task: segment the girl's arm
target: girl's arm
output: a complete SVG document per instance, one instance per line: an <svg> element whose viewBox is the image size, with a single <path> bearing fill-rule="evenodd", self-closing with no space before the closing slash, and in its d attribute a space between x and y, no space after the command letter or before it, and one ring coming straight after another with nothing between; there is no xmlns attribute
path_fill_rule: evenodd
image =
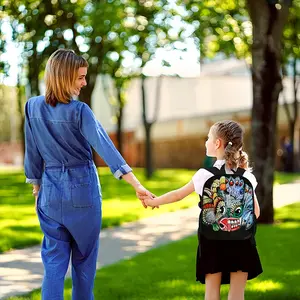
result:
<svg viewBox="0 0 300 300"><path fill-rule="evenodd" d="M163 195L153 199L154 200L149 199L149 198L145 200L146 205L154 207L155 206L171 203L181 200L195 191L193 181L190 181L189 183L182 187L176 190L171 191Z"/></svg>
<svg viewBox="0 0 300 300"><path fill-rule="evenodd" d="M258 201L258 200L255 194L254 195L254 212L257 219L259 218L260 214L260 207Z"/></svg>

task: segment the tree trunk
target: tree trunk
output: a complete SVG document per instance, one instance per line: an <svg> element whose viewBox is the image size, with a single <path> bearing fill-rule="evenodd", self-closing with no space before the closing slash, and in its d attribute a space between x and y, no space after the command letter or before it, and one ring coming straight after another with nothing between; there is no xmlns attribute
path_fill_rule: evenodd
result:
<svg viewBox="0 0 300 300"><path fill-rule="evenodd" d="M92 93L94 89L97 77L97 73L94 74L94 72L91 76L88 71L86 79L87 81L87 86L84 87L81 91L79 97L80 100L85 103L90 107L91 107L91 101Z"/></svg>
<svg viewBox="0 0 300 300"><path fill-rule="evenodd" d="M297 59L295 56L293 59L293 103L294 117L294 121L292 126L291 131L292 153L292 161L293 171L297 171L299 166L298 165L298 159L299 155L298 146L295 145L295 135L296 125L298 118L298 101L297 97L298 89L297 75ZM297 38L296 36L295 41L295 43Z"/></svg>
<svg viewBox="0 0 300 300"><path fill-rule="evenodd" d="M151 131L152 123L147 121L147 111L146 102L145 81L145 77L146 76L142 75L141 80L142 101L142 107L143 111L142 114L145 133L145 164L146 170L145 174L147 179L150 179L153 174L152 154L151 135Z"/></svg>
<svg viewBox="0 0 300 300"><path fill-rule="evenodd" d="M24 164L25 148L25 138L24 125L25 121L24 112L24 98L25 92L24 87L21 86L20 79L20 74L18 74L17 89L17 90L18 110L21 122L20 123L19 131L20 135L20 141L22 149L22 164Z"/></svg>
<svg viewBox="0 0 300 300"><path fill-rule="evenodd" d="M117 87L118 106L117 119L117 137L118 149L122 156L123 152L123 136L122 132L123 116L123 109L124 105L123 104L122 97L121 93L122 93L121 87Z"/></svg>
<svg viewBox="0 0 300 300"><path fill-rule="evenodd" d="M35 51L33 56L29 57L28 62L28 76L27 76L30 87L30 97L36 96L40 95L39 82L40 67L39 67L41 63L36 52L37 51Z"/></svg>
<svg viewBox="0 0 300 300"><path fill-rule="evenodd" d="M152 152L151 133L151 129L152 125L151 123L147 123L145 126L145 139L146 137L145 144L146 163L146 178L149 179L152 177L154 171L152 159Z"/></svg>
<svg viewBox="0 0 300 300"><path fill-rule="evenodd" d="M273 188L275 161L275 151L278 102L279 95L282 88L282 82L280 73L281 49L281 39L284 25L287 19L288 13L288 6L283 4L279 10L272 4L266 1L248 0L248 5L253 28L253 46L252 53L253 67L252 71L253 91L252 124L252 157L254 164L254 172L259 183L256 192L261 208L261 215L259 221L263 223L272 223L274 220L273 197Z"/></svg>

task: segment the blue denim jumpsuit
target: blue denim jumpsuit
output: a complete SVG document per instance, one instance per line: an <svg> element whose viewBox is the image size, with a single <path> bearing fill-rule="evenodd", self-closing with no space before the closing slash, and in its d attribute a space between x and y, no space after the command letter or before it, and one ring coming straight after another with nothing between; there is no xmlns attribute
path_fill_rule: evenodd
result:
<svg viewBox="0 0 300 300"><path fill-rule="evenodd" d="M64 279L72 253L72 279L73 283L72 300L88 300L93 299L93 289L99 243L99 236L101 225L101 189L96 167L92 160L92 148L102 157L117 179L132 171L115 147L89 107L83 102L73 100L68 104L58 103L55 108L46 104L44 95L29 99L25 106L25 168L26 182L40 185L37 213L44 236L41 253L45 271L42 287L42 300L63 300Z"/></svg>

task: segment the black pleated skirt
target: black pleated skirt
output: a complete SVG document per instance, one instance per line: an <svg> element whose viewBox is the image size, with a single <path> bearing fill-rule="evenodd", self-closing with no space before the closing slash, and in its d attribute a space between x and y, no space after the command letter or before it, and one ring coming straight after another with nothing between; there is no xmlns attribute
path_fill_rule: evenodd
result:
<svg viewBox="0 0 300 300"><path fill-rule="evenodd" d="M263 272L258 252L254 240L249 239L247 240L230 241L216 240L207 240L204 236L200 236L196 262L196 280L204 284L205 282L205 275L221 272L222 274L222 279L221 284L226 284L230 283L230 272L244 271L248 273L248 280L255 278Z"/></svg>

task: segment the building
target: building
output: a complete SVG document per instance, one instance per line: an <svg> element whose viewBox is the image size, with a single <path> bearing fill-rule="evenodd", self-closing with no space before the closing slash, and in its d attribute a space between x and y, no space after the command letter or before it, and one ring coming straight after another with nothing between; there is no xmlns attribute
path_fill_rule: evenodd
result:
<svg viewBox="0 0 300 300"><path fill-rule="evenodd" d="M250 151L250 136L252 97L252 81L248 68L242 61L232 60L211 63L203 68L201 76L194 78L164 77L148 78L146 82L146 90L148 117L150 121L156 113L158 121L153 125L152 134L152 139L154 162L156 168L168 167L189 168L200 168L205 157L204 141L211 125L218 120L227 119L232 119L242 123L246 131L245 148ZM124 156L130 165L139 167L144 166L144 130L142 120L141 82L138 78L131 82L127 92L128 102L124 109L123 131L124 135ZM99 78L98 82L92 98L92 107L97 117L115 142L116 138L116 126L112 121L114 116L108 100L107 94L114 95L112 90L104 95L103 90L112 89L112 84L106 84L106 89L103 89L103 82L110 82ZM288 135L288 121L283 105L283 97L280 97L280 103L278 117L279 136ZM286 99L288 103L292 103L292 83L290 79L284 80ZM162 81L159 98L157 94L158 79ZM159 102L157 111L155 111L157 97ZM96 161L101 164L101 160Z"/></svg>

